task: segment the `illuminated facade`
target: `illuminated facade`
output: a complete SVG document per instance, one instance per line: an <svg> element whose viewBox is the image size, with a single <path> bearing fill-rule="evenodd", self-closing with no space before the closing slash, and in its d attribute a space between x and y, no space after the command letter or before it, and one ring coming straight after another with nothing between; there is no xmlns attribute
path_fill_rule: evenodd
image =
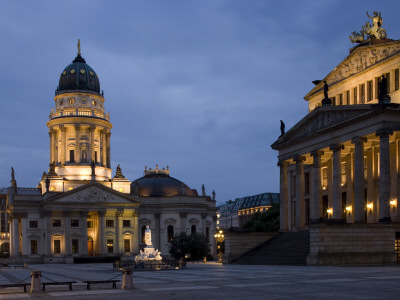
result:
<svg viewBox="0 0 400 300"><path fill-rule="evenodd" d="M106 111L104 94L100 90L100 83L96 73L82 58L78 41L78 56L61 73L54 100L55 108L51 109L48 122L50 146L50 169L45 172L36 188L18 188L13 169L11 187L7 189L7 207L9 226L9 236L4 236L4 241L10 243L10 255L14 262L47 262L72 263L77 258L92 256L130 258L137 254L143 245L141 239L141 228L148 224L156 237L152 244L162 252L164 257L168 256L171 234L182 232L200 232L212 236L215 230L215 200L205 195L198 196L196 191L169 176L169 172L146 170L144 177L134 181L131 191L131 181L125 178L119 165L112 177L110 140L112 126L109 115ZM163 181L166 192L156 193L158 180L149 185L148 178L163 175L171 181ZM214 244L210 240L210 245L212 249Z"/></svg>
<svg viewBox="0 0 400 300"><path fill-rule="evenodd" d="M400 41L368 36L360 44L350 49L350 54L321 81L313 82L317 85L304 97L309 106L309 113L287 132L281 135L271 147L279 152L281 209L280 224L281 231L295 231L310 229L311 241L309 264L340 263L373 263L394 262L396 258L394 244L400 230L400 210L396 200L400 198L400 95L399 83L400 55Z"/></svg>

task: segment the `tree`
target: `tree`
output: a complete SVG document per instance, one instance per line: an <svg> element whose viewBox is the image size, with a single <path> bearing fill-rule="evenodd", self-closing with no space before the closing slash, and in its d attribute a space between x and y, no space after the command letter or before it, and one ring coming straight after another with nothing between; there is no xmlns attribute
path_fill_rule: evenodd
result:
<svg viewBox="0 0 400 300"><path fill-rule="evenodd" d="M189 235L182 232L176 235L175 235L171 242L171 246L169 252L177 259L185 257L185 254L190 254L192 260L200 260L204 257L208 255L210 251L209 250L208 243L205 235L197 233Z"/></svg>
<svg viewBox="0 0 400 300"><path fill-rule="evenodd" d="M245 229L249 229L258 232L275 232L279 230L279 224L280 226L279 220L280 208L278 203L274 203L267 211L263 213L257 212L244 226Z"/></svg>

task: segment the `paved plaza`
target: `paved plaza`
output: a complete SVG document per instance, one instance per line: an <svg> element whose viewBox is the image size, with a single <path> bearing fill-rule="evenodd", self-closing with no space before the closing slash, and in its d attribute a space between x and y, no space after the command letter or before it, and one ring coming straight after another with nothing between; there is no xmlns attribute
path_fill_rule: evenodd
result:
<svg viewBox="0 0 400 300"><path fill-rule="evenodd" d="M185 270L151 271L134 272L134 280L135 290L121 290L121 282L117 285L117 289L112 289L112 284L101 284L92 286L91 290L87 290L82 280L93 280L122 279L122 273L118 271L112 271L112 264L63 264L29 265L27 269L1 268L0 273L0 284L23 282L30 282L30 274L32 270L40 270L43 276L41 281L77 281L72 291L68 291L68 286L48 286L45 293L35 294L24 293L22 288L12 288L0 289L0 299L27 299L31 298L50 299L186 299L223 299L228 297L234 299L389 299L398 299L400 292L400 266L318 267L294 266L260 266L238 265L223 265L215 263L189 263Z"/></svg>

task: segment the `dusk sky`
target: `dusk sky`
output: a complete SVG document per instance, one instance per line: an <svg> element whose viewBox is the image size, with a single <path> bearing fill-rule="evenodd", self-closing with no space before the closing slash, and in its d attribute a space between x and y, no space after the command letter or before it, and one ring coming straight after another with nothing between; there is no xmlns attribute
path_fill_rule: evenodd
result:
<svg viewBox="0 0 400 300"><path fill-rule="evenodd" d="M111 160L113 172L119 162L125 176L132 181L142 176L145 165L152 168L169 166L172 176L201 192L201 185L205 184L207 195L215 189L217 202L221 204L230 199L267 192L279 192L279 170L277 166L277 153L269 147L280 136L279 119L284 120L287 130L308 113L308 104L303 98L313 87L312 81L323 78L348 55L348 50L353 46L348 37L352 31L359 31L368 19L365 12L381 11L388 38L400 39L400 1L294 1L230 1L226 0L194 1L120 1L81 0L77 1L0 1L1 72L0 77L0 186L10 186L10 167L14 166L18 187L36 187L49 163L49 138L46 123L54 103L54 94L61 72L77 55L76 39L80 38L82 56L98 75L113 126L111 140Z"/></svg>

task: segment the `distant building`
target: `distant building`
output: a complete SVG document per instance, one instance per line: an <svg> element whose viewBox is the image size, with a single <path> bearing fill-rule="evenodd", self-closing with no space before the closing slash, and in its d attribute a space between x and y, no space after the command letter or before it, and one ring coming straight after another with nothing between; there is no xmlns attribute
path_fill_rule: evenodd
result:
<svg viewBox="0 0 400 300"><path fill-rule="evenodd" d="M220 229L227 229L231 227L242 227L254 214L258 212L262 213L267 211L271 207L273 203L279 203L279 193L264 193L256 195L248 196L240 198L236 198L235 201L228 202L218 207L218 212L219 216L218 220Z"/></svg>

